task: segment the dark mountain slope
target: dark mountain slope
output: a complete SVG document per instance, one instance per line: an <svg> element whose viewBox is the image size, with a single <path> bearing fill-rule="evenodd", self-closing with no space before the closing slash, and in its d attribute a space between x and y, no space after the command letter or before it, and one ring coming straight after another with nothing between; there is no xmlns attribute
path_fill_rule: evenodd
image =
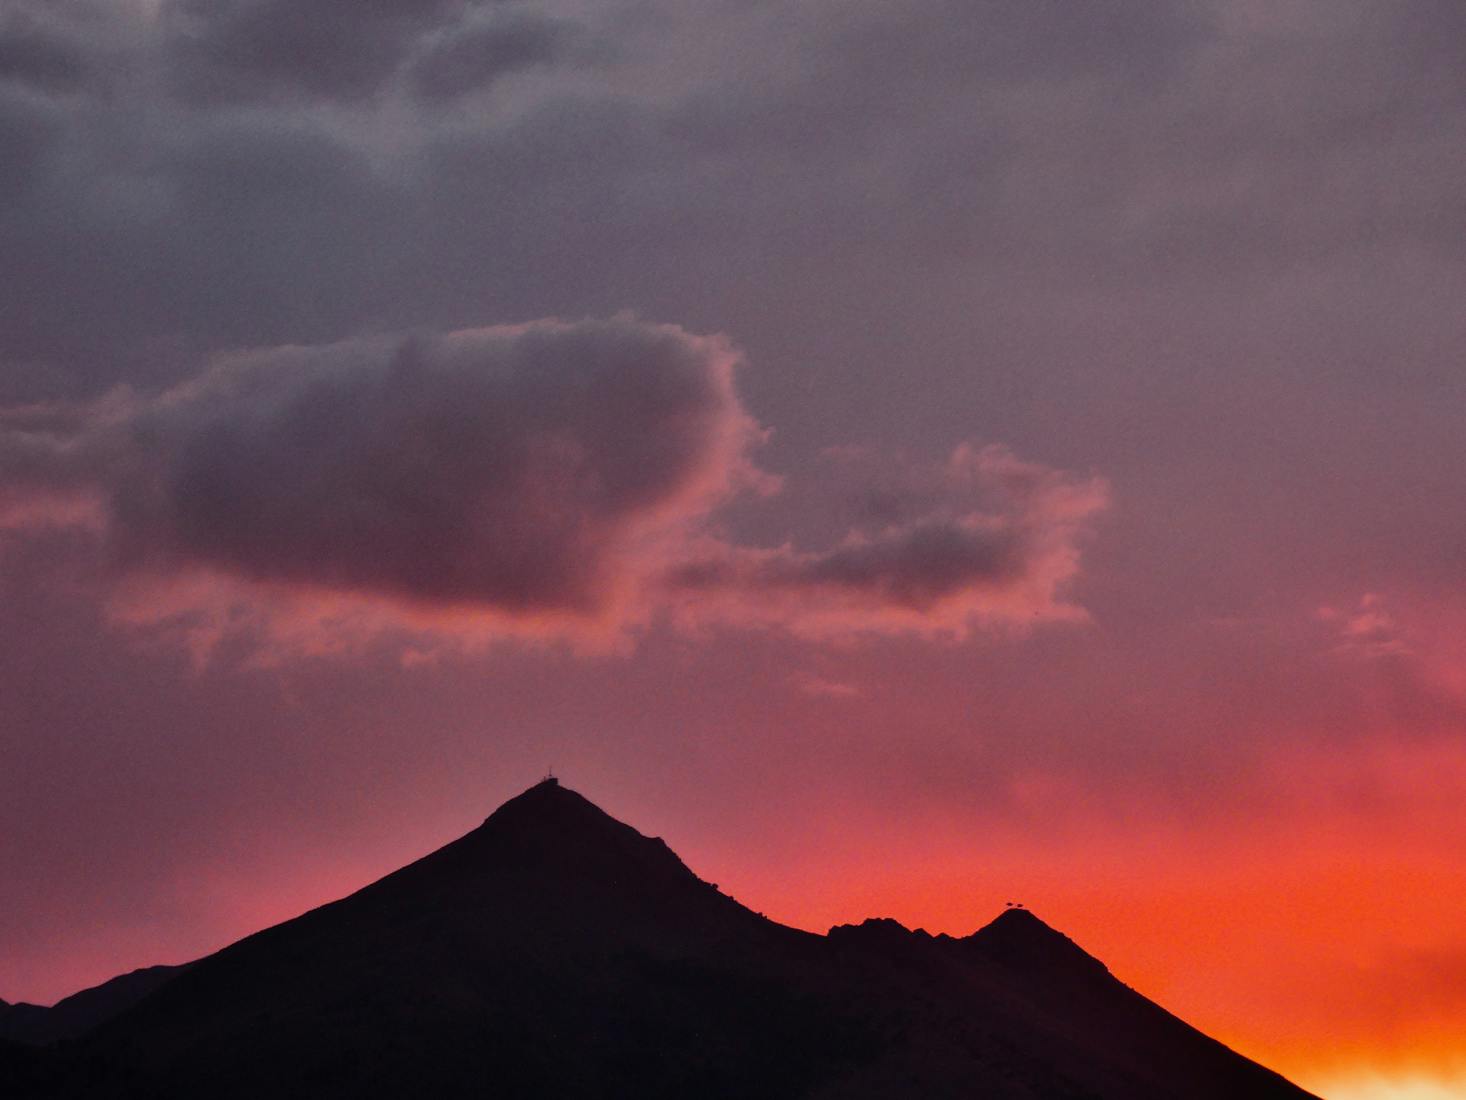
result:
<svg viewBox="0 0 1466 1100"><path fill-rule="evenodd" d="M1193 1082L1184 1095L1198 1097L1263 1096L1286 1084L1281 1077L1239 1056L1112 977L1104 965L1025 909L1012 909L958 945L982 959L979 967L1005 971L1008 986L1028 996L1031 1012L1064 1045L1099 1064L1128 1067L1147 1083L1147 1092L1162 1093L1177 1082Z"/></svg>
<svg viewBox="0 0 1466 1100"><path fill-rule="evenodd" d="M70 1076L36 1095L171 1097L822 1097L988 1097L994 1100L1210 1100L1297 1100L1307 1094L1199 1034L1112 978L1102 965L1027 913L1009 913L967 939L932 937L883 920L814 936L766 921L700 880L659 840L643 837L568 790L546 781L506 804L469 835L353 895L255 935L199 962L81 1042L64 1047Z"/></svg>
<svg viewBox="0 0 1466 1100"><path fill-rule="evenodd" d="M360 892L242 941L198 964L137 1010L101 1030L90 1047L170 1095L195 1095L205 1079L216 1096L476 1095L485 1080L502 1096L595 1096L608 1081L630 1096L745 1096L777 1078L789 1083L768 1095L797 1095L826 1050L843 1042L827 1011L802 1011L800 994L779 984L799 967L800 947L820 940L759 918L693 875L661 841L643 837L568 790L545 782L506 804L474 832Z"/></svg>
<svg viewBox="0 0 1466 1100"><path fill-rule="evenodd" d="M877 1000L900 1008L881 1030L884 1058L827 1096L967 1096L974 1081L985 1083L982 1095L1024 1097L1138 1097L1192 1100L1307 1096L1283 1078L1217 1043L1116 980L1104 965L1028 911L1015 908L963 940L906 930L894 921L878 920L832 929L829 939L852 955L850 966L878 976Z"/></svg>
<svg viewBox="0 0 1466 1100"><path fill-rule="evenodd" d="M0 1038L31 1044L45 1044L79 1037L131 1007L182 970L183 966L154 966L133 971L67 997L49 1008L25 1003L10 1005L0 1000Z"/></svg>
<svg viewBox="0 0 1466 1100"><path fill-rule="evenodd" d="M0 1038L0 1097L19 1097L52 1095L57 1086L59 1075L55 1068L56 1058L50 1051Z"/></svg>
<svg viewBox="0 0 1466 1100"><path fill-rule="evenodd" d="M14 1042L37 1043L49 1042L47 1020L50 1008L25 1002L9 1003L0 1000L0 1038Z"/></svg>

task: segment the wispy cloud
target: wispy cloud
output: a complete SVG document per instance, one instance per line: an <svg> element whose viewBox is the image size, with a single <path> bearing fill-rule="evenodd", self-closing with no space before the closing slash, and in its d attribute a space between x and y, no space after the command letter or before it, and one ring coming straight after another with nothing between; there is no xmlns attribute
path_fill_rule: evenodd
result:
<svg viewBox="0 0 1466 1100"><path fill-rule="evenodd" d="M1317 612L1318 618L1333 629L1335 637L1335 650L1339 653L1368 658L1376 658L1406 655L1413 652L1402 635L1401 628L1386 606L1384 599L1376 593L1365 593L1352 610L1342 610L1329 606L1322 607Z"/></svg>

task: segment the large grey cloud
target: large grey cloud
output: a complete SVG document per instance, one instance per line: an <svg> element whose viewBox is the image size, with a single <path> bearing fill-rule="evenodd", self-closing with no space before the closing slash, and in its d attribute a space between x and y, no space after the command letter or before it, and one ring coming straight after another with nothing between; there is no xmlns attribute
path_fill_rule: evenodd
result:
<svg viewBox="0 0 1466 1100"><path fill-rule="evenodd" d="M1077 536L1104 501L1103 485L1077 483L997 449L958 448L935 495L908 494L912 516L869 535L856 527L831 550L762 549L730 543L708 518L738 491L774 487L749 459L759 431L732 388L736 355L726 341L622 317L607 321L558 322L366 339L226 355L196 378L148 399L121 392L91 405L0 410L0 519L23 531L80 523L99 531L121 576L165 583L179 577L212 600L211 580L264 587L255 594L267 606L271 589L404 607L412 617L435 608L464 610L554 632L609 627L653 613L667 600L695 618L780 624L802 632L965 629L970 620L1074 616L1058 591L1077 571ZM1008 502L983 512L966 500L973 488L990 503L998 489ZM177 612L194 597L163 600Z"/></svg>
<svg viewBox="0 0 1466 1100"><path fill-rule="evenodd" d="M112 518L125 551L174 553L248 576L379 592L421 600L490 605L518 613L547 608L593 613L610 594L617 557L658 521L698 513L724 492L752 427L732 391L731 356L721 345L671 329L613 321L564 326L551 324L265 354L223 365L191 391L153 408L130 425L133 437L165 439L163 466L144 481L130 479L111 490Z"/></svg>
<svg viewBox="0 0 1466 1100"><path fill-rule="evenodd" d="M663 521L696 515L728 490L753 428L732 390L733 354L720 342L626 319L377 339L228 356L196 380L151 399L103 407L73 435L28 423L21 413L0 437L0 477L15 497L93 494L114 551L125 566L160 572L200 565L253 580L286 582L435 603L483 604L521 614L548 609L595 613L614 590L616 559Z"/></svg>

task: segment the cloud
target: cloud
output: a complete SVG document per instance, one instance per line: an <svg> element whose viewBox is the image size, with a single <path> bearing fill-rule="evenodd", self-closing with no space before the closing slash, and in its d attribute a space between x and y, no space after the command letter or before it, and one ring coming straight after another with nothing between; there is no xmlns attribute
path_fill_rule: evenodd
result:
<svg viewBox="0 0 1466 1100"><path fill-rule="evenodd" d="M12 11L9 18L0 21L0 81L10 81L53 92L68 92L81 85L86 73L86 65L81 51L75 43L49 29L29 12L22 9Z"/></svg>
<svg viewBox="0 0 1466 1100"><path fill-rule="evenodd" d="M1330 9L1245 17L1215 3L1067 5L810 3L794 14L769 6L615 3L565 16L536 6L429 0L169 0L74 4L12 2L10 79L0 81L0 122L0 204L0 281L25 299L0 315L0 355L23 366L0 379L17 400L96 392L123 378L176 382L201 356L227 346L323 341L366 328L447 327L528 316L602 314L628 305L652 315L696 317L699 297L744 310L701 319L757 337L746 316L789 328L825 301L856 300L877 280L886 296L912 295L948 263L983 272L997 284L1068 288L1168 286L1179 271L1206 284L1354 255L1406 304L1421 308L1381 259L1399 247L1455 264L1461 211L1453 189L1460 79L1451 65L1452 6L1415 0L1357 19ZM449 99L494 87L492 110L446 110ZM38 85L71 91L39 106ZM534 80L495 81L533 65ZM1381 316L1403 316L1381 292Z"/></svg>
<svg viewBox="0 0 1466 1100"><path fill-rule="evenodd" d="M896 499L886 490L868 515L916 512L910 519L851 529L835 547L808 551L788 544L767 550L710 541L663 576L663 584L686 618L778 625L797 634L820 637L867 633L944 634L960 638L979 625L1027 626L1035 622L1085 619L1083 608L1064 600L1065 588L1078 572L1080 542L1096 516L1109 506L1109 485L1100 477L1079 478L1016 458L1006 447L960 445L924 492L909 490Z"/></svg>
<svg viewBox="0 0 1466 1100"><path fill-rule="evenodd" d="M454 17L465 6L458 0L177 0L165 9L176 34L170 43L174 78L182 95L218 101L248 101L281 98L360 100L376 92L405 59L420 34Z"/></svg>
<svg viewBox="0 0 1466 1100"><path fill-rule="evenodd" d="M561 61L576 45L579 30L574 24L532 12L498 13L436 41L416 58L407 71L409 83L417 95L427 100L448 100L491 87L494 82L511 73Z"/></svg>
<svg viewBox="0 0 1466 1100"><path fill-rule="evenodd" d="M551 613L589 620L605 615L625 594L635 556L652 554L662 529L695 518L731 489L755 429L731 388L734 354L722 340L696 337L676 328L618 319L570 324L555 322L277 349L224 356L199 378L119 412L116 403L71 435L20 424L0 433L0 471L14 511L28 496L33 507L88 491L99 500L112 553L124 572L156 577L203 571L238 580L327 593L350 593L424 607L471 607L515 619Z"/></svg>
<svg viewBox="0 0 1466 1100"><path fill-rule="evenodd" d="M861 689L853 684L842 681L829 679L814 674L804 673L791 676L790 681L801 693L816 698L843 700L859 698L864 694Z"/></svg>
<svg viewBox="0 0 1466 1100"><path fill-rule="evenodd" d="M1356 608L1347 612L1328 606L1319 609L1317 618L1333 627L1336 633L1335 652L1352 656L1368 658L1395 657L1411 654L1411 648L1402 636L1401 629L1380 595L1366 592L1361 598Z"/></svg>
<svg viewBox="0 0 1466 1100"><path fill-rule="evenodd" d="M903 631L963 635L972 623L1082 618L1060 593L1078 568L1078 539L1107 500L1106 486L1021 461L1001 447L960 446L924 486L913 480L895 510L912 516L873 530L854 528L823 551L743 546L715 532L709 518L736 492L775 485L748 457L761 432L733 390L736 353L726 340L623 317L601 321L554 321L268 349L221 356L200 376L149 399L122 390L92 405L19 407L0 414L0 519L23 529L70 523L100 530L118 578L113 613L127 622L178 622L201 654L229 633L230 622L306 650L327 650L388 630L610 637L668 606L684 621L780 626L801 634Z"/></svg>
<svg viewBox="0 0 1466 1100"><path fill-rule="evenodd" d="M59 524L67 526L95 521L95 472L90 455L78 440L48 429L45 410L0 410L0 533L9 528L36 528Z"/></svg>

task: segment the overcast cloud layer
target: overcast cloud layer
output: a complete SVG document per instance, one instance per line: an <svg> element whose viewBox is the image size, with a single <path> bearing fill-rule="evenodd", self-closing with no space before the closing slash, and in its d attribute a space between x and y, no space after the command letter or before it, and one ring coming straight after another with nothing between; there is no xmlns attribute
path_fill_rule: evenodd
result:
<svg viewBox="0 0 1466 1100"><path fill-rule="evenodd" d="M1391 1057L1430 1065L1466 1017L1466 984L1415 997L1418 958L1460 958L1460 805L1466 805L1466 599L1462 598L1466 310L1466 8L1456 2L899 0L737 5L700 0L8 0L0 15L0 831L0 879L16 902L0 918L0 997L50 997L133 966L195 954L381 871L474 820L554 763L583 791L668 839L757 908L811 925L886 909L955 933L992 915L982 889L954 901L954 878L1044 907L1068 931L1136 929L1111 944L1199 1024L1299 1067ZM1181 942L1220 881L1240 910L1209 952ZM1317 973L1372 990L1371 1009L1347 1017L1337 988L1298 994ZM1395 896L1414 914L1409 935L1370 899ZM1298 959L1292 976L1237 960Z"/></svg>

